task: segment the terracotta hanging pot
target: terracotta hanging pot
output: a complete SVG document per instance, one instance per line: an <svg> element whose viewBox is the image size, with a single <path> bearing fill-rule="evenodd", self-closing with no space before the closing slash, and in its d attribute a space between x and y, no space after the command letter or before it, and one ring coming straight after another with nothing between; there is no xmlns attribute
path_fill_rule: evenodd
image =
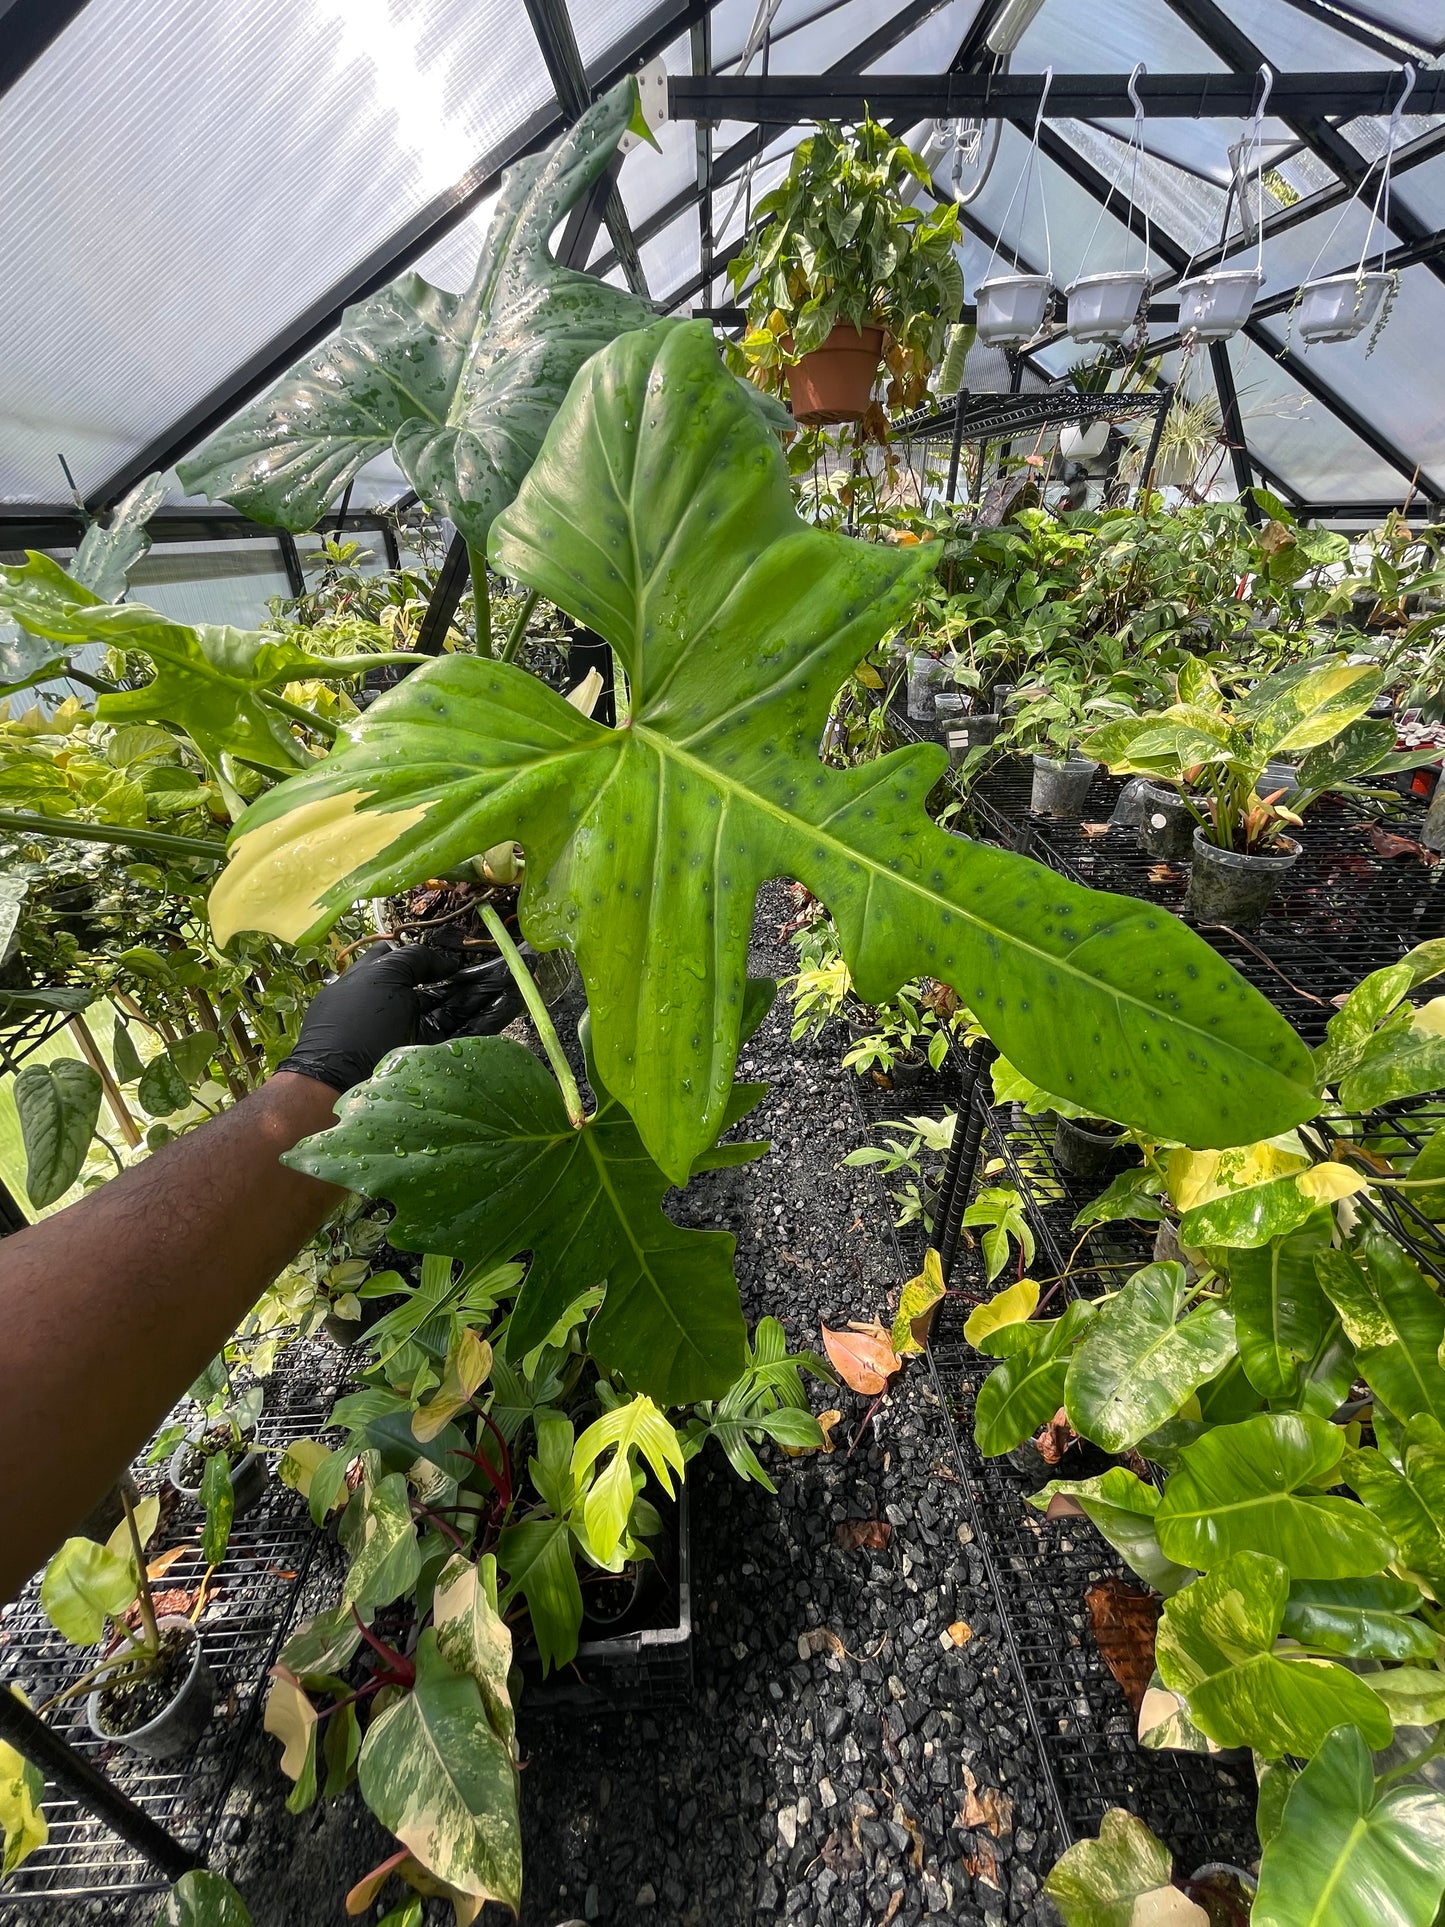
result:
<svg viewBox="0 0 1445 1927"><path fill-rule="evenodd" d="M861 420L866 413L882 357L884 331L873 326L859 330L850 323L839 323L833 328L821 347L807 354L788 370L790 408L795 420L811 425L826 425Z"/></svg>

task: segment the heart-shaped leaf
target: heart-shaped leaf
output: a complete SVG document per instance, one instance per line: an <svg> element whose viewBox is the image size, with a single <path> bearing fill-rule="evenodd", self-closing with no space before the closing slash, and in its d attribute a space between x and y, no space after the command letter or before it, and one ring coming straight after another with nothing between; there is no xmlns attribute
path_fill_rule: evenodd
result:
<svg viewBox="0 0 1445 1927"><path fill-rule="evenodd" d="M344 313L337 335L291 369L267 394L242 411L177 469L186 490L230 501L253 519L295 530L309 529L365 463L390 450L424 504L451 519L470 546L483 549L493 517L512 500L580 366L615 336L654 319L647 304L593 276L559 266L549 251L549 238L606 169L638 108L637 82L629 77L609 91L551 148L508 169L473 280L462 294L445 293L411 273Z"/></svg>
<svg viewBox="0 0 1445 1927"><path fill-rule="evenodd" d="M1101 1306L1068 1366L1063 1399L1073 1428L1111 1452L1121 1452L1133 1446L1175 1414L1191 1392L1226 1366L1234 1351L1234 1320L1226 1309L1212 1303L1180 1317L1189 1292L1182 1264L1162 1262L1137 1271L1117 1294Z"/></svg>
<svg viewBox="0 0 1445 1927"><path fill-rule="evenodd" d="M1352 1726L1342 1725L1328 1735L1317 1754L1290 1786L1278 1827L1265 1846L1250 1927L1431 1927L1445 1889L1445 1794L1416 1782L1378 1790L1367 1743Z"/></svg>
<svg viewBox="0 0 1445 1927"><path fill-rule="evenodd" d="M252 1918L240 1895L230 1883L219 1875L203 1868L185 1873L171 1890L157 1918L156 1927L252 1927Z"/></svg>
<svg viewBox="0 0 1445 1927"><path fill-rule="evenodd" d="M120 1619L136 1597L138 1584L132 1558L80 1536L67 1539L48 1563L40 1588L40 1605L54 1626L68 1642L80 1646L93 1645L102 1638L108 1620Z"/></svg>
<svg viewBox="0 0 1445 1927"><path fill-rule="evenodd" d="M1008 1329L1018 1334L1021 1342L989 1375L978 1392L975 1411L975 1439L982 1454L992 1457L1011 1450L1050 1421L1063 1404L1066 1377L1072 1352L1093 1314L1093 1306L1084 1301L1074 1301L1061 1318L1034 1322L994 1332L992 1339L996 1343Z"/></svg>
<svg viewBox="0 0 1445 1927"><path fill-rule="evenodd" d="M500 1037L471 1037L392 1053L371 1080L346 1094L337 1126L303 1142L286 1160L297 1168L395 1204L397 1215L388 1235L400 1250L441 1251L461 1259L470 1271L529 1250L532 1258L508 1332L513 1358L540 1343L579 1294L606 1282L607 1296L589 1328L589 1348L598 1361L665 1405L720 1396L743 1368L745 1332L733 1266L734 1236L676 1226L660 1208L669 1186L622 1107L597 1083L598 1110L574 1129L556 1083L539 1059L519 1043ZM758 1100L759 1086L742 1086L733 1107L739 1117Z"/></svg>
<svg viewBox="0 0 1445 1927"><path fill-rule="evenodd" d="M1169 1850L1144 1823L1120 1808L1110 1808L1104 1813L1098 1838L1078 1841L1058 1859L1045 1882L1045 1891L1055 1903L1066 1927L1207 1927L1207 1914L1171 1884L1173 1861Z"/></svg>
<svg viewBox="0 0 1445 1927"><path fill-rule="evenodd" d="M975 1348L988 1351L986 1340L1002 1328L1030 1320L1039 1305L1039 1284L1026 1277L1003 1289L971 1311L964 1325L964 1336Z"/></svg>
<svg viewBox="0 0 1445 1927"><path fill-rule="evenodd" d="M1438 1637L1414 1613L1422 1600L1418 1587L1384 1573L1374 1577L1324 1581L1293 1580L1281 1628L1283 1636L1353 1658L1376 1658L1403 1661L1414 1659L1434 1660L1440 1647ZM1445 1675L1436 1675L1441 1692L1445 1694Z"/></svg>
<svg viewBox="0 0 1445 1927"><path fill-rule="evenodd" d="M1182 1567L1165 1557L1158 1543L1155 1521L1161 1495L1157 1488L1123 1467L1112 1467L1105 1473L1085 1480L1053 1480L1029 1497L1029 1503L1049 1515L1056 1499L1072 1500L1145 1583L1167 1597L1194 1576L1191 1568Z"/></svg>
<svg viewBox="0 0 1445 1927"><path fill-rule="evenodd" d="M1319 1490L1339 1464L1345 1447L1342 1431L1312 1414L1261 1414L1211 1430L1182 1451L1178 1468L1169 1479L1156 1520L1161 1547L1176 1563L1208 1568L1246 1550L1272 1554L1296 1579L1333 1579L1378 1573L1394 1556L1393 1542L1367 1508Z"/></svg>
<svg viewBox="0 0 1445 1927"><path fill-rule="evenodd" d="M1413 1422L1406 1430L1402 1466L1396 1467L1377 1449L1346 1451L1342 1466L1342 1477L1395 1540L1403 1567L1431 1578L1445 1576L1445 1441L1439 1426L1426 1419Z"/></svg>
<svg viewBox="0 0 1445 1927"><path fill-rule="evenodd" d="M1287 1026L1202 940L1153 906L1079 889L1026 859L942 832L921 807L945 766L943 749L922 745L845 772L821 765L816 749L835 690L878 636L905 613L934 564L927 552L859 542L804 525L794 511L783 453L720 360L706 323L661 323L613 342L579 374L519 495L493 529L492 559L611 640L628 677L632 711L626 728L601 728L514 666L461 656L428 664L371 707L322 767L264 796L242 820L210 907L218 938L254 926L291 940L325 929L356 896L390 893L511 836L527 849L523 926L538 947L572 946L586 981L600 1069L666 1174L678 1182L717 1133L732 1079L755 894L766 877L792 874L828 904L860 995L879 1002L921 967L954 986L1024 1074L1108 1115L1197 1145L1235 1142L1285 1128L1317 1109L1307 1052Z"/></svg>
<svg viewBox="0 0 1445 1927"><path fill-rule="evenodd" d="M825 1326L819 1328L827 1358L845 1383L862 1397L877 1397L886 1390L890 1378L900 1368L902 1361L883 1328L875 1322L874 1327L865 1329L833 1330Z"/></svg>
<svg viewBox="0 0 1445 1927"><path fill-rule="evenodd" d="M1359 1372L1397 1418L1407 1421L1422 1414L1445 1423L1445 1372L1438 1359L1445 1333L1445 1302L1392 1236L1368 1225L1357 1240L1357 1257L1343 1251L1321 1250L1314 1259L1318 1280L1338 1311L1346 1333L1355 1347Z"/></svg>
<svg viewBox="0 0 1445 1927"><path fill-rule="evenodd" d="M58 1201L79 1177L97 1122L103 1087L99 1075L79 1059L61 1059L49 1064L27 1064L15 1077L12 1087L26 1154L26 1188L31 1204L39 1210Z"/></svg>
<svg viewBox="0 0 1445 1927"><path fill-rule="evenodd" d="M1192 1720L1211 1738L1226 1747L1248 1745L1271 1760L1286 1754L1312 1757L1335 1726L1347 1722L1358 1725L1373 1749L1384 1748L1392 1738L1392 1723L1383 1703L1360 1678L1329 1660L1277 1657L1275 1648L1288 1598L1289 1576L1281 1562L1259 1553L1239 1552L1176 1593L1166 1604L1157 1633L1156 1656L1164 1683L1185 1697Z"/></svg>
<svg viewBox="0 0 1445 1927"><path fill-rule="evenodd" d="M377 1819L435 1875L463 1893L500 1901L516 1913L521 1898L521 1850L516 1777L510 1746L494 1728L475 1678L454 1672L439 1653L437 1631L429 1629L421 1634L415 1653L416 1685L370 1723L359 1755L358 1773L362 1794Z"/></svg>

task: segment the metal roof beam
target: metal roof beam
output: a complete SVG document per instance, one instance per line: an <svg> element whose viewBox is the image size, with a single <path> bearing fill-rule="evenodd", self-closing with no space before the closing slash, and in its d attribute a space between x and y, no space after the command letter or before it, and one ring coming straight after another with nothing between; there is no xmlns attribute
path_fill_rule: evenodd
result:
<svg viewBox="0 0 1445 1927"><path fill-rule="evenodd" d="M9 90L85 8L88 0L0 0L0 98Z"/></svg>
<svg viewBox="0 0 1445 1927"><path fill-rule="evenodd" d="M912 122L929 117L1034 118L1043 91L1043 75L1023 73L868 74L854 69L817 75L678 75L669 79L670 111L675 118L750 121L780 129L818 118L844 119L905 113ZM1280 73L1274 80L1269 111L1288 121L1306 144L1321 152L1318 117L1390 114L1401 87L1398 71ZM1137 88L1148 118L1250 118L1259 90L1257 72L1247 71L1141 75ZM1121 119L1133 117L1126 73L1054 75L1048 92L1045 119ZM1445 68L1422 71L1405 109L1406 115L1427 116L1445 111ZM1342 155L1362 173L1368 163L1332 128L1326 128ZM1168 0L1178 11L1211 4L1213 0Z"/></svg>

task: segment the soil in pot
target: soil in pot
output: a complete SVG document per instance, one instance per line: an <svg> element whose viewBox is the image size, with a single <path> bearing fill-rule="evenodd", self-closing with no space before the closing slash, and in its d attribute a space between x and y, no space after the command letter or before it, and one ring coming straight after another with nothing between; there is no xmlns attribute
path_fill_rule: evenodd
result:
<svg viewBox="0 0 1445 1927"><path fill-rule="evenodd" d="M836 324L820 348L803 356L788 372L789 403L794 419L810 425L827 425L861 420L866 412L882 358L883 332L878 328L859 329L847 322Z"/></svg>
<svg viewBox="0 0 1445 1927"><path fill-rule="evenodd" d="M1101 1120L1076 1120L1060 1116L1056 1120L1053 1138L1053 1153L1057 1163L1072 1174L1082 1177L1096 1177L1106 1169L1118 1148L1123 1134L1120 1128Z"/></svg>
<svg viewBox="0 0 1445 1927"><path fill-rule="evenodd" d="M1198 818L1177 791L1140 781L1138 794L1140 807L1138 838L1141 850L1160 859L1183 862L1190 859Z"/></svg>
<svg viewBox="0 0 1445 1927"><path fill-rule="evenodd" d="M1185 912L1202 922L1248 927L1258 922L1265 913L1286 873L1298 859L1301 846L1293 839L1279 838L1268 851L1253 855L1224 850L1208 842L1202 829L1196 829L1192 840L1193 862Z"/></svg>
<svg viewBox="0 0 1445 1927"><path fill-rule="evenodd" d="M1081 816L1090 786L1099 765L1091 759L1073 756L1060 760L1035 753L1033 757L1033 780L1030 807L1033 812L1075 821Z"/></svg>
<svg viewBox="0 0 1445 1927"><path fill-rule="evenodd" d="M92 1730L99 1738L118 1741L139 1753L158 1758L169 1757L192 1747L209 1721L214 1701L214 1680L205 1661L195 1629L185 1618L169 1616L159 1619L160 1656L157 1665L141 1675L101 1685L90 1696L87 1711Z"/></svg>
<svg viewBox="0 0 1445 1927"><path fill-rule="evenodd" d="M923 1080L932 1071L927 1058L921 1051L911 1051L895 1058L887 1073L891 1085L896 1089L910 1088Z"/></svg>

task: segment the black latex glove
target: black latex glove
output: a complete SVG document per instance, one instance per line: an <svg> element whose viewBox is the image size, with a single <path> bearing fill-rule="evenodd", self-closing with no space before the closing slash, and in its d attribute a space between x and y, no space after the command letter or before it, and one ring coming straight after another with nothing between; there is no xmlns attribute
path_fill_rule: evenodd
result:
<svg viewBox="0 0 1445 1927"><path fill-rule="evenodd" d="M418 987L449 975L453 964L442 952L420 944L400 948L378 945L339 977L326 984L314 998L304 1018L295 1049L278 1069L307 1076L344 1093L368 1078L386 1053L416 1040L422 1015Z"/></svg>
<svg viewBox="0 0 1445 1927"><path fill-rule="evenodd" d="M432 1043L465 1036L497 1035L524 1010L524 1002L504 958L499 957L461 971L451 982L421 991L423 1011L419 1035L420 1042ZM534 956L529 945L520 946L524 960Z"/></svg>

